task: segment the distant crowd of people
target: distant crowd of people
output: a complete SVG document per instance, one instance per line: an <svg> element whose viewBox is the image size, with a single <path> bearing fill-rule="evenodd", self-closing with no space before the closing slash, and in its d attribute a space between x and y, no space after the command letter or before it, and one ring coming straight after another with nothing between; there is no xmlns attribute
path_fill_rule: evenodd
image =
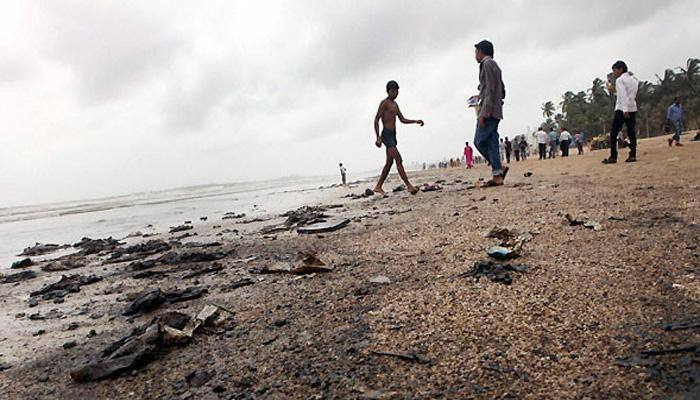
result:
<svg viewBox="0 0 700 400"><path fill-rule="evenodd" d="M569 150L573 145L577 148L579 156L584 153L585 135L583 131L579 130L572 136L566 127L561 127L558 133L552 126L548 133L544 126L540 128L536 134L539 158L540 160L556 158L558 151L561 151L561 157L569 157Z"/></svg>

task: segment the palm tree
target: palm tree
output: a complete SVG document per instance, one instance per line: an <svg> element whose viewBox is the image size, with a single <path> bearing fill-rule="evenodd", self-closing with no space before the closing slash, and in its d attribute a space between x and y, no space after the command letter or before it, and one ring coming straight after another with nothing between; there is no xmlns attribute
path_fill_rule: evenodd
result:
<svg viewBox="0 0 700 400"><path fill-rule="evenodd" d="M541 108L543 117L549 119L554 115L555 111L555 107L552 101L548 101L544 103L543 104Z"/></svg>
<svg viewBox="0 0 700 400"><path fill-rule="evenodd" d="M681 72L681 76L689 86L690 90L690 95L693 96L697 94L694 83L700 78L700 59L693 58L689 58L686 64L686 68L678 68Z"/></svg>

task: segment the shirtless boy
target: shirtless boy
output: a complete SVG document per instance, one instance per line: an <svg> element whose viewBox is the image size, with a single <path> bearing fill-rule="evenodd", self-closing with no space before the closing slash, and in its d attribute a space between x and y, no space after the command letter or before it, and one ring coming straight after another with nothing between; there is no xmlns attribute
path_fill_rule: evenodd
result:
<svg viewBox="0 0 700 400"><path fill-rule="evenodd" d="M412 194L416 194L419 190L411 184L406 175L402 162L402 158L397 148L396 131L396 119L398 116L399 121L405 124L414 124L424 125L423 120L411 120L404 118L395 100L398 95L399 87L398 83L392 80L387 83L386 88L388 95L379 105L377 113L374 120L374 126L376 137L375 146L380 147L384 144L386 148L386 161L374 192L384 196L385 193L382 188L384 182L388 175L394 161L395 161L399 175L404 182L408 191ZM380 137L379 128L379 121L381 118L383 129Z"/></svg>

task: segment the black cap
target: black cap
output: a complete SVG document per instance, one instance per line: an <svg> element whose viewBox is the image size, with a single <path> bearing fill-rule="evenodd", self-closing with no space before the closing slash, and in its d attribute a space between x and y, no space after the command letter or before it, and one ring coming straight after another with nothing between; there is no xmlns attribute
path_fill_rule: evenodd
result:
<svg viewBox="0 0 700 400"><path fill-rule="evenodd" d="M390 80L386 85L386 90L388 91L392 89L396 89L397 91L399 88L399 86L397 82L393 80Z"/></svg>
<svg viewBox="0 0 700 400"><path fill-rule="evenodd" d="M490 41L486 40L483 40L476 44L475 43L475 48L479 49L480 50L486 55L493 57L494 53L494 49L493 45Z"/></svg>

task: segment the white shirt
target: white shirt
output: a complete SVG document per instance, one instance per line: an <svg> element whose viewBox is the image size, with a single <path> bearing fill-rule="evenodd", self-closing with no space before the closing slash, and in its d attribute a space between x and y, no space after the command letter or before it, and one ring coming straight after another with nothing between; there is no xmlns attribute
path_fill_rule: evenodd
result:
<svg viewBox="0 0 700 400"><path fill-rule="evenodd" d="M615 110L619 110L625 112L637 112L636 96L638 91L639 81L627 71L618 77L615 82L615 89L617 96Z"/></svg>
<svg viewBox="0 0 700 400"><path fill-rule="evenodd" d="M565 140L571 141L572 137L570 133L567 131L565 130L561 132L560 137L560 141L567 141Z"/></svg>
<svg viewBox="0 0 700 400"><path fill-rule="evenodd" d="M542 130L539 130L537 133L537 140L538 144L546 144L548 139L548 134Z"/></svg>

